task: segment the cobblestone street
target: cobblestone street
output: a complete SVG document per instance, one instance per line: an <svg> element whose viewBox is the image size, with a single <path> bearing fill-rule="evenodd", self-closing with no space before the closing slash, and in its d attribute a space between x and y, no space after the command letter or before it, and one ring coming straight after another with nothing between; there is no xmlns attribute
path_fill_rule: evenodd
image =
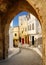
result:
<svg viewBox="0 0 46 65"><path fill-rule="evenodd" d="M0 62L0 65L42 65L42 59L35 51L27 49L21 49L21 53L18 54L13 56L9 59L3 62Z"/></svg>

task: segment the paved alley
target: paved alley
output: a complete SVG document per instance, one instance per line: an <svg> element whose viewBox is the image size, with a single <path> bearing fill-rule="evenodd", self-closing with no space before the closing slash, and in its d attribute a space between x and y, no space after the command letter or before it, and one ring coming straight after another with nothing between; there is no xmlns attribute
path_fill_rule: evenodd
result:
<svg viewBox="0 0 46 65"><path fill-rule="evenodd" d="M13 56L9 59L3 62L0 62L0 65L42 65L42 59L41 58L35 51L27 49L21 49L21 52L18 54Z"/></svg>

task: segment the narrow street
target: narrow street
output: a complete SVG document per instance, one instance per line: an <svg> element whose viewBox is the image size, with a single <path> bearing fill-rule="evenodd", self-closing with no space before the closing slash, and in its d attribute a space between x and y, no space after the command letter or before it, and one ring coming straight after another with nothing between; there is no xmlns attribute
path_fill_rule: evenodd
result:
<svg viewBox="0 0 46 65"><path fill-rule="evenodd" d="M21 49L21 52L18 54L13 56L9 59L3 62L0 62L0 65L42 65L42 59L41 58L35 51L26 49Z"/></svg>

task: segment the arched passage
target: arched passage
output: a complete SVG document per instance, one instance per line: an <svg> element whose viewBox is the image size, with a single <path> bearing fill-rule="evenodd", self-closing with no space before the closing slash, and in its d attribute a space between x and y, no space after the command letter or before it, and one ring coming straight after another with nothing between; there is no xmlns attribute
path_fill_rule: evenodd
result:
<svg viewBox="0 0 46 65"><path fill-rule="evenodd" d="M23 11L26 11L32 13L34 16L36 16L38 20L40 20L40 23L42 27L42 23L41 22L42 22L42 19L41 19L42 18L41 15L39 13L37 13L38 12L38 8L36 12L36 8L34 7L34 5L31 4L31 5L26 1L25 0L23 1L23 0L22 1L21 0L20 1L18 0L18 1L16 1L16 6L15 6L15 4L14 4L14 7L13 7L7 12L7 14L6 14L7 17L4 18L6 19L6 23L5 23L5 31L4 32L5 32L5 49L4 49L7 52L8 51L8 41L10 40L8 39L9 36L8 35L9 26L11 21L14 18L14 16L16 16L19 13ZM4 52L4 56L7 55L7 53L5 54L5 52ZM16 6L18 6L16 7ZM39 17L40 16L40 17ZM40 18L41 17L41 18Z"/></svg>

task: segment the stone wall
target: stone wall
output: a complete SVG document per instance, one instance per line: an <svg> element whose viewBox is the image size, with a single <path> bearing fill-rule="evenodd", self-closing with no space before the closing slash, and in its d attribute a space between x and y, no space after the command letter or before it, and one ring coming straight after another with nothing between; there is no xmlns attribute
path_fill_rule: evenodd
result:
<svg viewBox="0 0 46 65"><path fill-rule="evenodd" d="M3 59L3 41L1 29L1 18L0 20L0 59Z"/></svg>
<svg viewBox="0 0 46 65"><path fill-rule="evenodd" d="M36 9L36 11L41 22L42 26L41 25L42 31L42 38L43 50L43 65L46 65L46 6L45 8L46 4L46 0L41 1L43 0L27 0L32 6L33 4L34 9Z"/></svg>
<svg viewBox="0 0 46 65"><path fill-rule="evenodd" d="M1 5L2 7L0 7L0 10L1 12L0 12L0 15L1 15L2 19L1 23L0 23L0 26L1 26L1 23L4 24L4 32L1 32L1 31L3 28L0 27L0 33L1 35L0 35L0 49L1 51L0 51L0 57L3 57L3 53L2 50L3 50L3 48L5 48L5 55L7 57L8 54L8 43L10 43L8 42L9 40L7 34L5 35L5 33L4 32L9 29L8 28L9 28L9 25L8 24L10 24L11 21L14 18L14 16L16 16L19 12L26 11L31 13L34 15L40 20L41 28L42 28L42 44L43 44L43 65L46 65L46 0L4 0L4 2L3 1L1 1ZM4 44L6 45L3 47ZM6 2L6 1L8 1ZM5 29L5 28L7 28ZM4 38L6 38L4 39ZM17 7L16 6L17 6ZM8 26L7 25L8 25ZM8 31L7 31L8 32ZM1 34L2 33L2 34ZM4 33L4 34L3 33ZM3 34L3 35L2 34ZM5 41L4 40L5 40ZM2 55L2 56L1 56Z"/></svg>

